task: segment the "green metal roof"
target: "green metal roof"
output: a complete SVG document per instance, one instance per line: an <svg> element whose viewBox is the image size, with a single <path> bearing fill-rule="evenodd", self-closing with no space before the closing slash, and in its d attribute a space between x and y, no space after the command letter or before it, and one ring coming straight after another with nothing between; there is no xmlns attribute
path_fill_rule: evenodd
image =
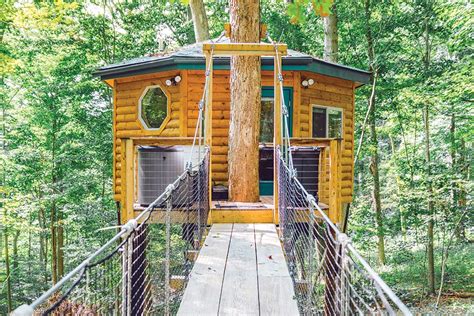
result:
<svg viewBox="0 0 474 316"><path fill-rule="evenodd" d="M205 69L205 58L202 52L202 43L199 43L186 46L175 52L164 55L148 56L129 60L118 63L105 66L98 69L95 74L104 80L158 72L167 70L184 69ZM282 66L283 70L306 71L348 80L363 84L370 83L370 72L335 63L328 62L294 50L288 49L288 55L282 58ZM230 57L214 57L214 69L230 69ZM273 57L261 57L262 70L273 70ZM228 39L224 39L220 42L228 42Z"/></svg>

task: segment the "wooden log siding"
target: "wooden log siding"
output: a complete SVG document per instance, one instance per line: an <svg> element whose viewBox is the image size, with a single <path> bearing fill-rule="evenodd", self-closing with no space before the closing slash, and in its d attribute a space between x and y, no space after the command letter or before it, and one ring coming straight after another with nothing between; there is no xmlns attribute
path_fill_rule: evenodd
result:
<svg viewBox="0 0 474 316"><path fill-rule="evenodd" d="M176 137L193 137L198 116L198 103L201 98L204 87L204 70L183 70L181 71L168 71L159 73L116 79L114 101L114 145L115 199L120 201L121 193L121 138L156 136L171 138ZM325 76L312 73L284 71L284 86L293 88L294 107L293 124L294 137L305 139L311 138L310 121L312 117L311 104L344 108L344 122L341 165L342 173L341 194L343 203L348 203L352 201L353 179L353 151L354 141L353 137L354 121L354 84L349 81ZM228 70L215 70L213 78L213 123L212 140L213 144L212 163L212 175L213 183L228 185L228 171L227 162L229 121L230 117L230 98L229 75ZM171 108L170 119L161 133L144 129L138 119L138 100L146 86L160 84L171 95ZM322 171L321 188L321 202L327 202L329 196L328 187L329 171L327 167ZM273 71L262 71L262 86L273 87ZM176 86L166 86L164 81L179 74L183 80ZM314 86L306 88L300 86L301 80L311 78L315 80ZM327 164L329 157L329 151L325 151L323 162ZM301 104L296 104L300 100Z"/></svg>
<svg viewBox="0 0 474 316"><path fill-rule="evenodd" d="M115 80L113 125L114 133L114 196L115 200L120 201L122 192L121 188L122 178L121 180L122 168L121 161L122 143L121 139L136 137L156 136L165 137L177 137L186 136L186 127L182 126L182 122L186 122L186 118L181 118L185 113L181 105L185 103L182 96L184 89L181 87L186 87L186 74L178 71L169 71L155 74L129 77ZM146 87L152 85L160 85L170 97L170 108L169 119L164 129L160 132L152 130L146 130L142 125L138 117L138 105L139 99ZM166 86L165 81L176 76L180 75L184 80L175 86Z"/></svg>
<svg viewBox="0 0 474 316"><path fill-rule="evenodd" d="M341 200L344 204L352 202L353 177L354 121L354 83L350 81L309 73L301 72L301 78L314 79L315 84L307 88L300 89L300 96L301 102L298 116L293 116L299 118L300 134L301 138L311 137L312 105L317 105L343 108L343 139L342 146L341 177ZM329 179L329 171L326 165L322 172L323 179L321 179L322 188L321 197L322 202L326 202L329 196L327 184ZM326 150L322 162L328 164L329 154Z"/></svg>

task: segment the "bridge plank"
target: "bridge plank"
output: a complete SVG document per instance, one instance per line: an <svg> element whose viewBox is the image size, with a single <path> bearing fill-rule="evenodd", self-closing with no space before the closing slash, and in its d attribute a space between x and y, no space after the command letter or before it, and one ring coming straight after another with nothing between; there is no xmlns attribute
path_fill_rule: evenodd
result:
<svg viewBox="0 0 474 316"><path fill-rule="evenodd" d="M217 315L219 306L219 301L226 262L231 236L232 224L222 225L213 225L208 235L191 272L190 279L183 297L178 313L178 315L184 316L191 315Z"/></svg>
<svg viewBox="0 0 474 316"><path fill-rule="evenodd" d="M259 315L259 310L258 291L256 261L254 224L234 224L231 241L229 249L227 264L222 289L221 300L219 308L219 315Z"/></svg>
<svg viewBox="0 0 474 316"><path fill-rule="evenodd" d="M275 226L271 224L257 224L255 227L255 233L258 276L258 286L260 305L260 315L264 316L269 315L299 315L297 304L295 297L292 280L289 274L287 266Z"/></svg>
<svg viewBox="0 0 474 316"><path fill-rule="evenodd" d="M298 315L298 309L294 296L293 284L288 271L275 226L271 224L241 224L214 224L197 259L194 267L179 310L177 315L283 315Z"/></svg>

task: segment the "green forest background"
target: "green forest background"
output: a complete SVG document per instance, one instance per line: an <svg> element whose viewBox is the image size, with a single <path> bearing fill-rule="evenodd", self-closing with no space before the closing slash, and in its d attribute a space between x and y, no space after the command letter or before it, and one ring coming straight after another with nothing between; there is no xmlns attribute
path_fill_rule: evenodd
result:
<svg viewBox="0 0 474 316"><path fill-rule="evenodd" d="M356 100L356 148L361 144L356 159L354 203L350 207L349 234L368 260L407 305L417 311L447 314L473 313L474 279L474 238L472 206L472 148L474 137L474 105L473 56L474 12L472 2L457 0L379 0L336 0L337 9L340 63L374 72L373 84L358 89ZM0 287L0 314L5 314L9 308L30 302L51 285L53 280L71 269L113 234L114 230L99 230L117 224L117 209L112 197L112 118L111 90L92 75L98 67L131 58L159 53L159 41L169 50L194 42L193 24L187 3L178 1L93 1L83 2L43 1L13 2L3 0L1 4L0 63L1 78L0 95L2 106L2 185ZM296 50L323 57L324 37L322 18L312 11L308 1L289 2L261 0L261 20L268 25L270 36ZM205 1L211 38L218 37L229 18L226 1ZM377 220L373 205L374 169L373 157L377 157L380 182L381 217ZM57 255L61 263L58 271L51 273L52 240L61 238L64 245ZM430 285L428 255L430 228L433 228L434 286ZM372 115L367 115L369 104L373 107ZM8 275L5 267L8 258L10 269ZM383 257L379 246L384 241Z"/></svg>

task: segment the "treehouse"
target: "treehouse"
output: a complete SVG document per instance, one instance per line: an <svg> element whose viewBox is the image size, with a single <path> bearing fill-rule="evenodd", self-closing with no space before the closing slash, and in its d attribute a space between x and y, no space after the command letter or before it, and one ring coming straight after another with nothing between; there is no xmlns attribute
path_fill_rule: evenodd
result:
<svg viewBox="0 0 474 316"><path fill-rule="evenodd" d="M353 173L354 90L369 80L369 73L324 61L287 49L286 44L234 43L218 41L190 46L172 54L147 57L101 68L97 74L114 89L114 181L115 199L120 205L122 227L116 235L51 289L30 305L22 305L20 315L31 315L52 294L60 298L44 312L87 309L96 314L146 315L309 315L396 314L395 307L405 315L411 315L407 308L355 250L346 234L341 232L337 224L344 220L343 205L351 202ZM252 65L261 66L261 87L252 83L258 81L258 71L245 85L246 96L234 92L243 85L247 69L240 73L234 61L232 75L229 69L229 56L261 56ZM235 162L235 143L247 137L252 141L245 144L245 159ZM247 120L248 134L235 136L235 123L240 119ZM235 197L248 188L252 188L251 204ZM260 109L260 131L258 118L245 115L241 108L248 105L251 112ZM61 296L59 289L78 273L73 285ZM250 174L251 178L239 192L236 184Z"/></svg>
<svg viewBox="0 0 474 316"><path fill-rule="evenodd" d="M275 214L274 155L273 145L275 124L274 101L274 88L277 83L275 72L275 55L261 53L261 88L261 112L259 174L259 187L261 199L260 203L227 203L229 182L228 167L229 124L231 119L230 102L230 57L218 55L209 55L210 44L200 44L190 45L172 53L139 58L100 68L96 74L113 89L114 198L121 206L121 222L125 223L145 207L183 171L190 154L199 114L199 104L205 88L206 57L212 56L213 65L210 92L210 110L206 117L204 128L209 129L207 144L210 150L210 171L209 178L212 222L260 222L275 223L279 220ZM319 204L327 213L333 222L340 222L343 218L344 205L351 202L353 186L354 126L354 90L369 81L370 76L368 72L337 64L327 62L300 52L286 49L286 45L281 45L281 55L283 95L289 114L288 119L292 154L298 177L309 193L318 196ZM220 44L229 42L225 38Z"/></svg>

